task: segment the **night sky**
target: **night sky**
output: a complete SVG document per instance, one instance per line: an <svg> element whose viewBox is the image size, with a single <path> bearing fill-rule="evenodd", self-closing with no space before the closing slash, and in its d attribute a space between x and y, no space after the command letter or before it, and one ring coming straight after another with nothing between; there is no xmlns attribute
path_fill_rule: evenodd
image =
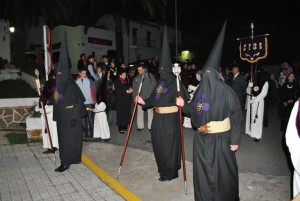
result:
<svg viewBox="0 0 300 201"><path fill-rule="evenodd" d="M300 61L300 13L300 5L299 1L260 1L256 0L250 1L239 1L238 4L231 1L210 1L188 0L177 0L178 10L178 27L183 33L183 49L191 49L196 53L198 62L203 63L207 57L212 46L225 20L227 20L227 28L222 61L223 65L230 65L235 61L242 64L243 62L239 58L239 53L238 48L239 44L236 38L250 36L251 32L250 23L254 22L254 35L258 35L267 33L271 34L269 37L269 54L262 64L279 64L283 61L286 60L292 63L296 61ZM167 20L170 25L174 27L174 1L170 1L168 9ZM194 43L194 47L187 45L186 39L190 35L198 39Z"/></svg>

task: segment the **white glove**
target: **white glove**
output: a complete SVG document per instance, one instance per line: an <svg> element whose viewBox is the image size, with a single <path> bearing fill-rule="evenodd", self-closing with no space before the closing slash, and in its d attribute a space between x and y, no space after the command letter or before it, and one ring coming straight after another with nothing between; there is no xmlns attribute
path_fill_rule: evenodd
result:
<svg viewBox="0 0 300 201"><path fill-rule="evenodd" d="M35 111L38 112L40 111L39 104L38 102L35 107Z"/></svg>
<svg viewBox="0 0 300 201"><path fill-rule="evenodd" d="M189 85L188 88L188 92L196 91L196 87L192 85Z"/></svg>
<svg viewBox="0 0 300 201"><path fill-rule="evenodd" d="M250 81L248 85L249 87L253 87L253 82Z"/></svg>

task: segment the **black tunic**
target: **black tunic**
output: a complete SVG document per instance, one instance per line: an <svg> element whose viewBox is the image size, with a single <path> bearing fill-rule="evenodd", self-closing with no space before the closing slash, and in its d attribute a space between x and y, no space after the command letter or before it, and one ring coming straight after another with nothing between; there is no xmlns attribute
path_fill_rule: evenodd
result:
<svg viewBox="0 0 300 201"><path fill-rule="evenodd" d="M191 102L183 107L183 111L191 114L191 120L194 126L198 128L203 125L211 121L221 121L228 117L230 118L231 126L231 130L225 132L205 135L206 134L196 131L194 138L193 157L193 169L195 200L198 201L221 201L219 200L233 201L239 199L238 174L238 170L235 153L230 150L230 145L239 145L242 119L242 113L238 98L234 91L227 85L218 79L218 72L214 69L207 69L203 76Z"/></svg>
<svg viewBox="0 0 300 201"><path fill-rule="evenodd" d="M281 126L283 130L285 130L290 116L291 112L296 101L298 97L298 87L296 83L294 82L291 83L287 81L288 82L284 83L280 90L280 103L281 115L280 113L281 119ZM290 100L294 101L290 103L287 102ZM284 101L287 105L288 106L284 106Z"/></svg>
<svg viewBox="0 0 300 201"><path fill-rule="evenodd" d="M181 155L180 132L179 117L178 112L166 114L161 114L154 111L154 115L151 128L151 137L153 148L154 154L160 175L160 176L166 180L170 180L178 177L178 171L181 167ZM142 107L145 109L153 107L159 107L176 106L177 89L176 82L176 78L173 74L165 79L160 79L151 96L149 99L145 100L145 105ZM187 100L189 96L183 85L181 83L181 94L183 99Z"/></svg>
<svg viewBox="0 0 300 201"><path fill-rule="evenodd" d="M57 80L61 76L67 76L61 80L57 81L57 85L58 87L54 95L54 107L53 120L57 122L57 127L59 146L59 151L61 163L63 165L68 166L72 164L76 164L81 162L82 146L82 127L81 118L87 114L84 104L85 99L80 89L72 79L70 76L62 75L57 75Z"/></svg>
<svg viewBox="0 0 300 201"><path fill-rule="evenodd" d="M115 92L116 102L117 120L117 124L120 128L121 130L123 129L127 129L127 127L130 121L131 113L131 94L126 93L126 89L127 91L130 87L128 82L126 83L122 83L118 78L115 82Z"/></svg>

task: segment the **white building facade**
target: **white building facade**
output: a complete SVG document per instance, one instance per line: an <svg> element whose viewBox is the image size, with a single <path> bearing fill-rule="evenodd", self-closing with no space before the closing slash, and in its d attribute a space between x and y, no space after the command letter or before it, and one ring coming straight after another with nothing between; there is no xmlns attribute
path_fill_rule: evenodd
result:
<svg viewBox="0 0 300 201"><path fill-rule="evenodd" d="M9 29L9 25L7 21L0 19L0 56L3 60L7 60L9 63L11 60L11 34Z"/></svg>

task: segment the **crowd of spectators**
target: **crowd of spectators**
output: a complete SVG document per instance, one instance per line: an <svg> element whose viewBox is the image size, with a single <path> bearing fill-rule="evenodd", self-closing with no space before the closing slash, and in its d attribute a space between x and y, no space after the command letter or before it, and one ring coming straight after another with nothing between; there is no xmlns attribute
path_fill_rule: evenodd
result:
<svg viewBox="0 0 300 201"><path fill-rule="evenodd" d="M127 130L131 115L131 105L137 92L137 83L133 83L136 78L136 82L141 79L139 71L146 73L153 79L152 84L149 79L147 82L151 83L152 87L146 94L150 95L155 86L156 82L159 78L158 68L159 62L154 58L138 61L132 64L128 65L121 61L109 57L105 55L98 60L92 55L86 56L85 54L81 54L77 64L78 74L76 82L82 91L86 98L86 106L90 111L88 116L82 120L85 138L94 138L94 128L99 126L94 125L94 111L95 104L99 105L95 97L102 96L101 100L105 105L105 111L107 118L109 124L117 124L121 135ZM266 128L268 125L268 111L270 107L278 106L278 113L281 120L281 130L284 131L293 105L299 96L298 89L298 76L294 73L296 69L285 62L282 65L278 74L270 74L267 69L261 66L253 69L251 80L251 76L250 69L244 72L240 71L239 65L235 63L229 67L220 67L219 72L220 80L231 86L238 95L241 107L247 109L247 99L253 92L247 93L247 88L249 88L249 82L255 85L262 77L268 84L267 94L264 98L263 124ZM202 77L202 67L193 63L179 63L182 70L180 76L181 81L191 95L196 89ZM137 127L139 131L144 129L143 114L145 112L140 109L138 112L139 119ZM147 124L149 131L151 128L151 123L152 115L151 111L146 111L148 114L148 120ZM106 136L106 141L110 140ZM104 90L101 90L101 85Z"/></svg>

